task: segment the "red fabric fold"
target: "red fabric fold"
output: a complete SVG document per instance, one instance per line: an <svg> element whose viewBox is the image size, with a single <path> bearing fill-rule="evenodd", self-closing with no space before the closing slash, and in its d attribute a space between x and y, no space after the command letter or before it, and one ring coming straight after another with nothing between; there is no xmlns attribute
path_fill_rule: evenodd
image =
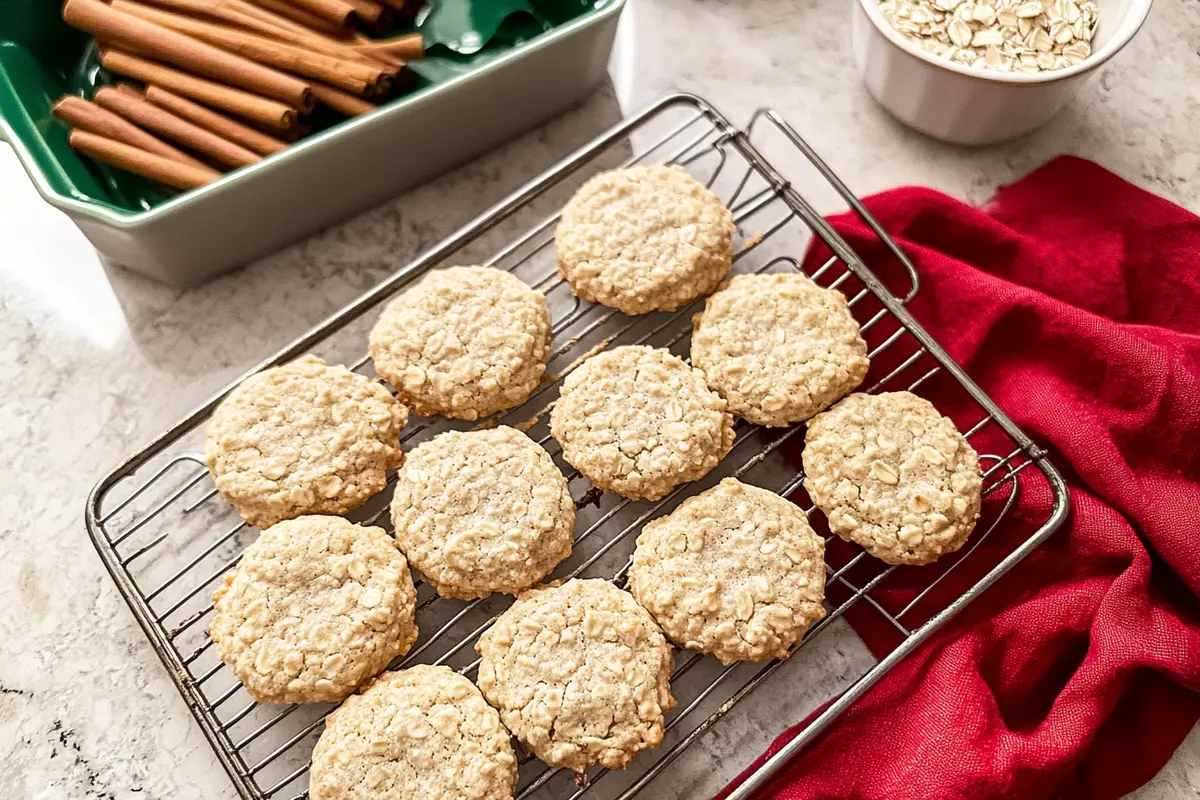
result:
<svg viewBox="0 0 1200 800"><path fill-rule="evenodd" d="M1068 480L1073 513L1059 531L877 684L830 729L755 796L782 800L851 799L1118 798L1146 782L1164 765L1200 715L1200 218L1082 159L1062 156L1000 192L980 210L928 189L902 188L873 196L866 204L916 261L922 288L909 307L917 318L1015 422L1047 449ZM933 611L982 574L1043 521L1052 501L1047 486L1028 470L1021 474L1022 495L1014 510L924 605ZM892 286L905 283L894 261L855 215L843 215L832 224ZM861 603L846 616L877 657L896 647L898 633L879 615ZM911 567L890 575L872 595L903 604L922 583ZM921 390L961 425L971 422L966 404L935 382ZM799 725L784 734L721 797L794 735ZM818 247L807 257L810 270L829 255Z"/></svg>

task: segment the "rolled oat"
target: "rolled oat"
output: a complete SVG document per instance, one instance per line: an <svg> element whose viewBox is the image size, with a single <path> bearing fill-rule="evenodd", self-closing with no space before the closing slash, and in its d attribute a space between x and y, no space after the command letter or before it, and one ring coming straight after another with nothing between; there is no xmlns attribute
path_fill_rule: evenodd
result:
<svg viewBox="0 0 1200 800"><path fill-rule="evenodd" d="M1098 7L1093 0L883 0L879 7L884 17L898 32L919 44L925 51L958 63L995 71L1033 73L1076 65L1092 54L1091 44L1098 24Z"/></svg>

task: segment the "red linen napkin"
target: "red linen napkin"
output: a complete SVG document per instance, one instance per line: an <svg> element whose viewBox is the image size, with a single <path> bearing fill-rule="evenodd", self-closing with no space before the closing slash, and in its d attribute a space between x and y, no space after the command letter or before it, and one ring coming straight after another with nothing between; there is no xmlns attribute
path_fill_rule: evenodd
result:
<svg viewBox="0 0 1200 800"><path fill-rule="evenodd" d="M884 678L756 796L783 800L852 799L1119 798L1154 776L1200 716L1200 218L1081 159L1062 156L1000 192L981 210L927 189L902 188L871 197L866 203L917 262L923 287L909 307L928 330L1021 427L1048 450L1069 481L1074 513L1057 533ZM967 562L980 574L1046 517L1050 492L1026 470L1021 504ZM863 603L846 616L877 657L896 646L896 630ZM895 268L857 216L834 218L836 229L881 273ZM904 597L907 569L902 567L879 586ZM795 734L787 731L721 797ZM939 587L941 605L963 587ZM811 252L810 269L828 254ZM921 392L937 402L936 388Z"/></svg>

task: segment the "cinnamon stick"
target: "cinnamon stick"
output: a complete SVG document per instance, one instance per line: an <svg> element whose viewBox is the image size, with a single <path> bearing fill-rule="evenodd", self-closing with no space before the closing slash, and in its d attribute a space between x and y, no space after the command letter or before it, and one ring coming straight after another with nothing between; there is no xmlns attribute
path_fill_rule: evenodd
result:
<svg viewBox="0 0 1200 800"><path fill-rule="evenodd" d="M274 38L339 58L356 61L394 74L403 66L403 62L390 57L384 58L356 50L351 46L355 40L350 29L337 27L288 5L282 0L255 0L256 4L246 0L212 0L216 4L256 18L260 23L271 26L269 30L259 30L260 34L270 38ZM198 0L152 0L152 2L194 2ZM265 6L290 14L295 19L291 19Z"/></svg>
<svg viewBox="0 0 1200 800"><path fill-rule="evenodd" d="M76 128L69 135L69 142L72 148L94 159L177 189L185 190L200 187L221 178L220 173L207 167L182 163L125 143Z"/></svg>
<svg viewBox="0 0 1200 800"><path fill-rule="evenodd" d="M403 64L396 65L374 57L370 54L357 50L346 41L328 36L320 32L296 26L301 30L295 30L278 28L270 32L263 32L263 36L280 40L301 47L319 52L336 58L354 61L383 71L388 74L394 74Z"/></svg>
<svg viewBox="0 0 1200 800"><path fill-rule="evenodd" d="M296 78L210 45L178 32L114 9L97 0L66 0L63 10L63 19L69 24L101 40L134 49L157 61L168 63L223 83L285 102L303 111L312 110L313 99L307 83Z"/></svg>
<svg viewBox="0 0 1200 800"><path fill-rule="evenodd" d="M141 0L149 5L197 17L210 19L252 32L263 37L273 39L328 55L336 58L354 61L388 71L391 67L353 50L338 40L243 0Z"/></svg>
<svg viewBox="0 0 1200 800"><path fill-rule="evenodd" d="M246 166L262 160L260 155L173 114L166 110L149 102L141 95L134 96L106 86L94 94L95 103L191 150L230 167Z"/></svg>
<svg viewBox="0 0 1200 800"><path fill-rule="evenodd" d="M272 131L272 135L276 135L281 139L290 144L298 141L308 135L312 133L311 126L298 123L294 126L286 130Z"/></svg>
<svg viewBox="0 0 1200 800"><path fill-rule="evenodd" d="M160 86L213 107L281 129L287 129L294 125L298 115L296 109L283 103L200 78L115 49L102 48L100 55L101 65L115 73Z"/></svg>
<svg viewBox="0 0 1200 800"><path fill-rule="evenodd" d="M394 11L399 11L403 9L405 5L405 0L382 0L382 4Z"/></svg>
<svg viewBox="0 0 1200 800"><path fill-rule="evenodd" d="M339 26L348 26L355 12L355 7L345 0L286 0L290 5L302 9L310 14Z"/></svg>
<svg viewBox="0 0 1200 800"><path fill-rule="evenodd" d="M424 57L423 36L419 33L412 33L390 39L378 40L368 40L354 45L360 52L375 53L384 53L406 61L419 59Z"/></svg>
<svg viewBox="0 0 1200 800"><path fill-rule="evenodd" d="M255 32L261 35L273 36L284 30L273 23L247 12L224 0L143 0L148 4L158 7L199 17L208 18Z"/></svg>
<svg viewBox="0 0 1200 800"><path fill-rule="evenodd" d="M386 9L382 4L371 0L344 0L354 8L355 16L363 22L371 26L378 25Z"/></svg>
<svg viewBox="0 0 1200 800"><path fill-rule="evenodd" d="M345 59L339 59L275 41L232 28L138 4L129 0L112 0L112 8L187 34L200 40L266 65L313 78L349 91L362 94L373 90L384 78L383 70Z"/></svg>
<svg viewBox="0 0 1200 800"><path fill-rule="evenodd" d="M118 115L80 97L68 95L59 100L53 108L53 114L74 128L122 142L165 158L195 167L206 167L203 163L150 134Z"/></svg>
<svg viewBox="0 0 1200 800"><path fill-rule="evenodd" d="M399 74L405 65L406 61L385 51L377 50L364 50L354 51L361 56L375 63L384 65L395 74Z"/></svg>
<svg viewBox="0 0 1200 800"><path fill-rule="evenodd" d="M350 45L351 49L365 58L370 58L388 65L398 71L404 66L405 61L389 52L385 46L381 47L378 45L387 40L373 40L361 34L356 34Z"/></svg>
<svg viewBox="0 0 1200 800"><path fill-rule="evenodd" d="M319 102L324 104L337 111L348 116L357 116L365 114L377 108L374 104L355 96L330 87L318 84L314 84L312 88Z"/></svg>
<svg viewBox="0 0 1200 800"><path fill-rule="evenodd" d="M258 154L266 156L286 149L287 143L204 107L160 87L151 85L146 88L145 95L147 100L167 110L228 140L236 143Z"/></svg>
<svg viewBox="0 0 1200 800"><path fill-rule="evenodd" d="M382 42L390 52L405 60L416 60L424 57L424 45L422 33L411 33Z"/></svg>
<svg viewBox="0 0 1200 800"><path fill-rule="evenodd" d="M286 0L247 0L248 5L258 7L279 17L283 17L307 29L316 31L340 38L346 38L349 34L349 30L345 23L336 23L318 15L312 14L306 9L293 5Z"/></svg>

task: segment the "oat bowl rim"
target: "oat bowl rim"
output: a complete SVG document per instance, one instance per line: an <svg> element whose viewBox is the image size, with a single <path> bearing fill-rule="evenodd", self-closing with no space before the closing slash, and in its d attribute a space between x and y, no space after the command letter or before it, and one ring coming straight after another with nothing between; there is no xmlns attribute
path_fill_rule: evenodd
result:
<svg viewBox="0 0 1200 800"><path fill-rule="evenodd" d="M925 51L912 40L905 37L886 20L880 10L880 0L855 0L876 29L894 46L910 56L933 66L971 78L987 82L1017 85L1038 85L1051 83L1094 70L1105 63L1125 47L1141 28L1149 13L1154 0L1096 0L1100 7L1123 12L1111 34L1105 37L1105 28L1101 27L1102 44L1078 64L1060 69L1047 70L1036 73L1006 72L985 69L958 63ZM1107 26L1102 15L1101 26Z"/></svg>

